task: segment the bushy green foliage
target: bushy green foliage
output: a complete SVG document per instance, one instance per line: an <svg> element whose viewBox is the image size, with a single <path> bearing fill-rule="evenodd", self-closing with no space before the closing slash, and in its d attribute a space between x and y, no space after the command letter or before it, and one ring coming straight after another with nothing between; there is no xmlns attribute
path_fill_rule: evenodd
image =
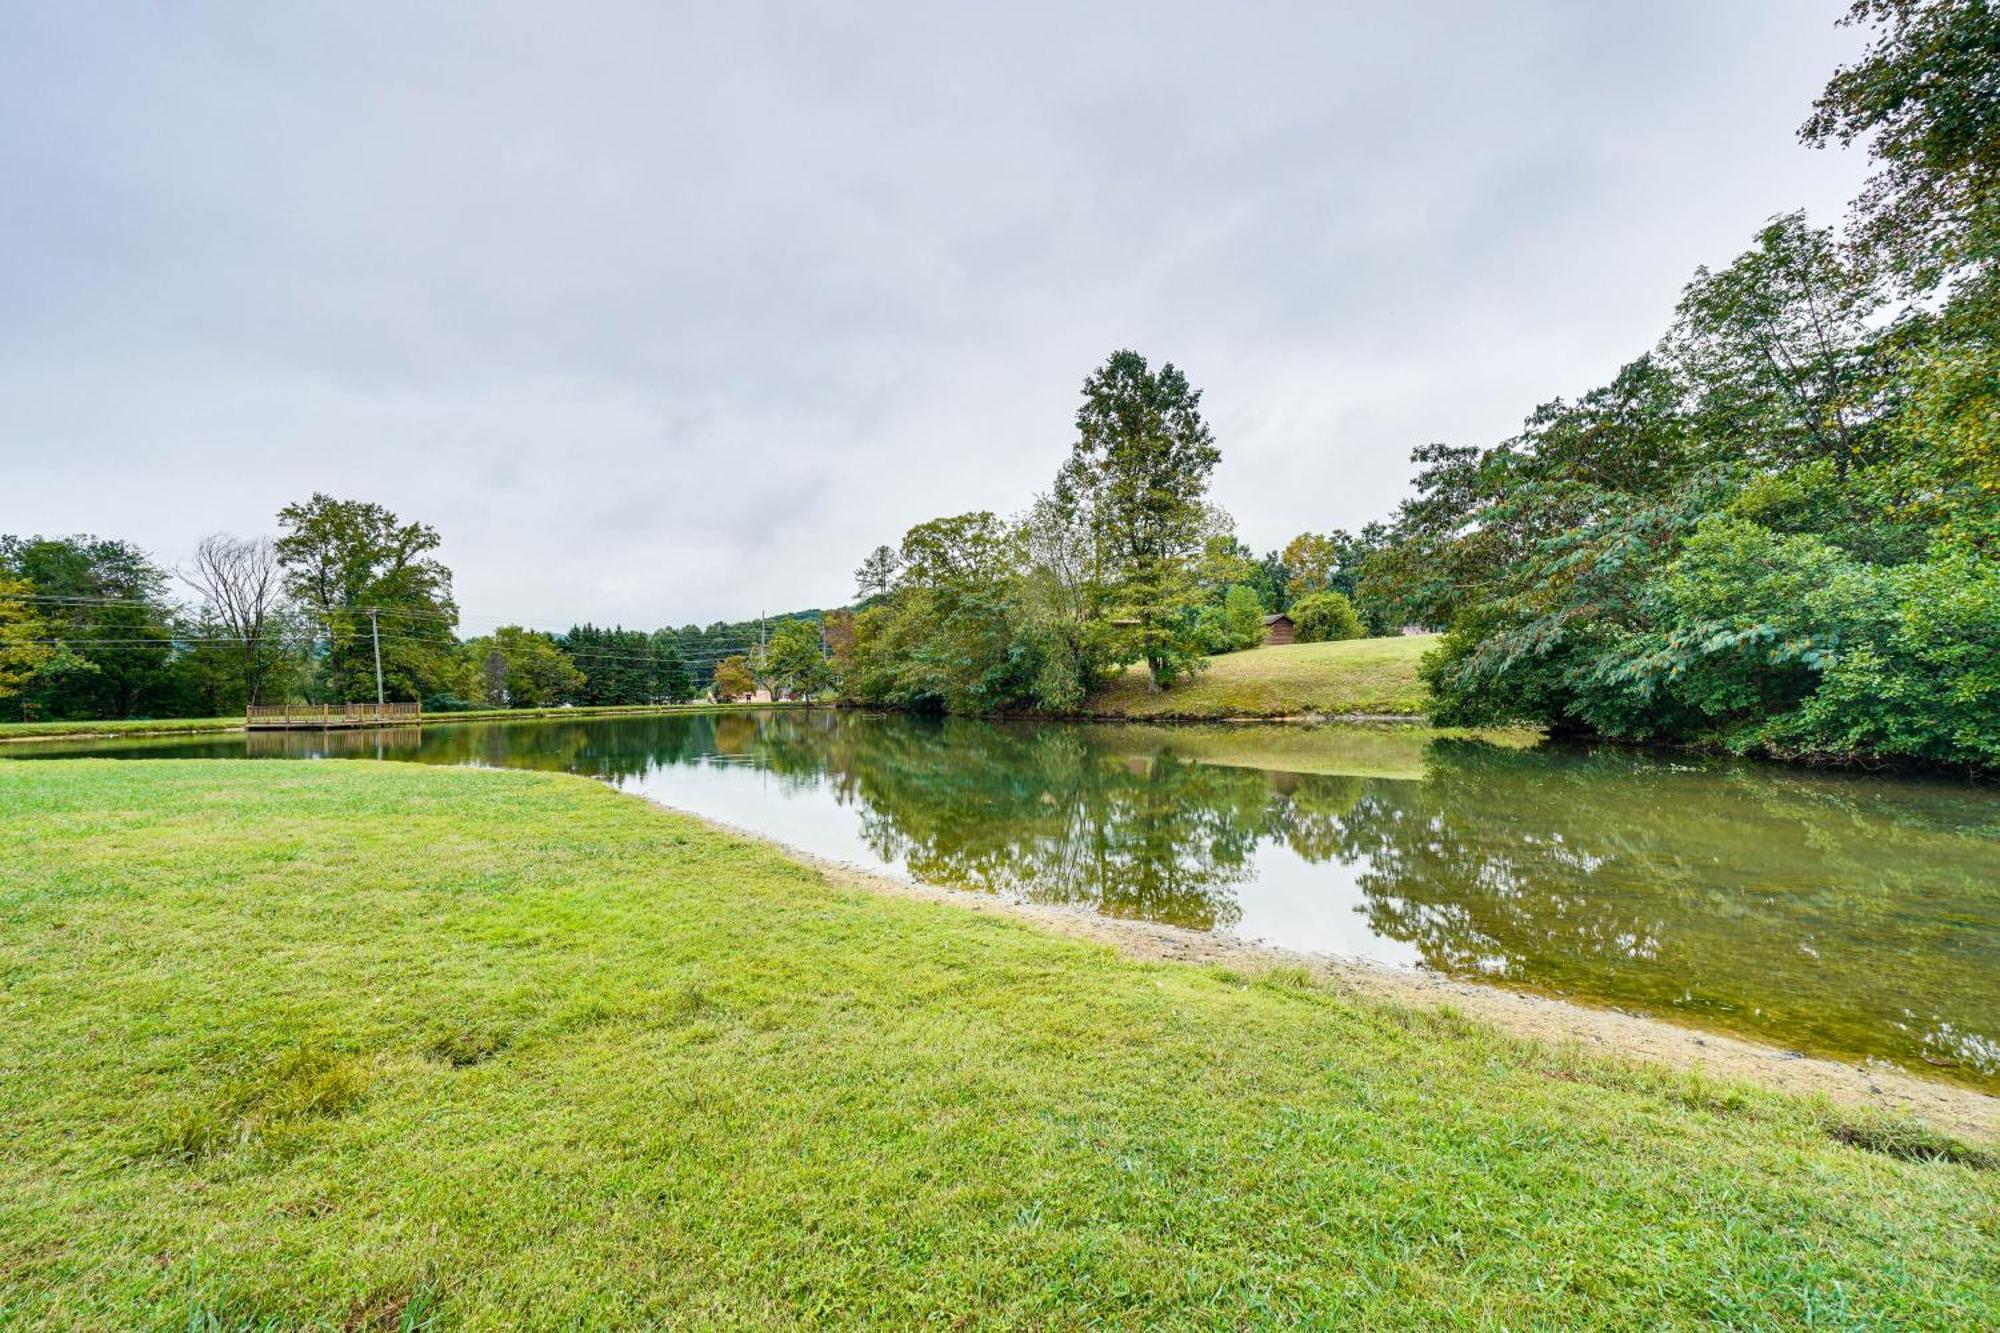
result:
<svg viewBox="0 0 2000 1333"><path fill-rule="evenodd" d="M168 574L143 551L129 542L86 535L62 537L0 535L0 577L13 585L7 620L33 630L14 629L10 657L21 668L10 710L25 718L133 717L174 709L189 692L172 670L178 617L167 596Z"/></svg>
<svg viewBox="0 0 2000 1333"><path fill-rule="evenodd" d="M810 622L798 620L784 620L775 627L763 661L766 683L773 698L813 698L832 688L834 673L821 644L818 627Z"/></svg>
<svg viewBox="0 0 2000 1333"><path fill-rule="evenodd" d="M1366 630L1353 604L1348 597L1337 591L1327 590L1309 594L1294 601L1289 612L1295 624L1298 641L1307 643L1363 638Z"/></svg>
<svg viewBox="0 0 2000 1333"><path fill-rule="evenodd" d="M467 640L464 646L468 661L477 666L481 700L488 707L544 707L572 701L581 693L587 676L552 636L517 626L503 626L490 636Z"/></svg>
<svg viewBox="0 0 2000 1333"><path fill-rule="evenodd" d="M925 521L908 530L898 551L878 548L857 575L872 600L854 617L853 636L839 650L842 696L859 703L960 713L1073 710L1125 663L1144 659L1153 689L1164 689L1201 671L1209 653L1251 646L1261 639L1262 600L1248 583L1258 568L1230 532L1227 516L1205 503L1208 476L1219 454L1199 411L1199 394L1171 364L1152 370L1139 354L1121 350L1086 380L1075 447L1049 492L1013 520L982 511Z"/></svg>
<svg viewBox="0 0 2000 1333"><path fill-rule="evenodd" d="M274 543L288 592L305 614L323 650L312 655L316 692L333 701L375 697L378 656L384 692L391 698L417 699L454 692L464 685L463 659L453 633L458 617L450 571L434 554L443 540L435 528L418 521L406 522L382 505L315 494L308 501L284 506L277 515L281 534Z"/></svg>
<svg viewBox="0 0 2000 1333"><path fill-rule="evenodd" d="M1220 601L1203 608L1199 615L1201 639L1209 654L1241 651L1259 646L1264 640L1263 605L1254 587L1240 584L1228 587Z"/></svg>
<svg viewBox="0 0 2000 1333"><path fill-rule="evenodd" d="M1423 668L1440 722L1525 721L1616 736L1700 743L1783 756L2000 766L2000 249L2000 182L1987 112L1976 115L1946 87L2000 87L2000 10L1942 1L1857 6L1879 35L1866 60L1837 75L1806 134L1815 142L1883 130L1871 146L1884 168L1861 202L1855 235L1843 239L1795 214L1774 219L1731 266L1697 273L1662 344L1599 391L1539 408L1518 437L1486 451L1438 446L1419 451L1418 495L1402 507L1391 542L1363 569L1363 590L1412 619L1451 627Z"/></svg>

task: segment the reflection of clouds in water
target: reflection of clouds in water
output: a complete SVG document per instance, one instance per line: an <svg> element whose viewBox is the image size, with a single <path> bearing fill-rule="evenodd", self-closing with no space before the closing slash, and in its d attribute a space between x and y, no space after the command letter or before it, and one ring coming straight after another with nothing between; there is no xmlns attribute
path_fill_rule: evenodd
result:
<svg viewBox="0 0 2000 1333"><path fill-rule="evenodd" d="M715 756L700 764L661 766L618 782L620 788L674 808L774 839L813 855L902 875L901 866L883 860L866 841L852 811L843 807L829 785L773 774L744 758Z"/></svg>
<svg viewBox="0 0 2000 1333"><path fill-rule="evenodd" d="M1921 1038L1923 1046L1932 1057L1988 1074L2000 1073L2000 1038L1958 1030L1952 1023L1941 1021Z"/></svg>
<svg viewBox="0 0 2000 1333"><path fill-rule="evenodd" d="M1241 895L1242 913L1234 932L1244 938L1285 948L1404 967L1417 966L1424 961L1416 944L1383 936L1370 927L1366 913L1366 897L1357 879L1366 862L1310 861L1283 843L1261 843L1255 856L1254 875Z"/></svg>

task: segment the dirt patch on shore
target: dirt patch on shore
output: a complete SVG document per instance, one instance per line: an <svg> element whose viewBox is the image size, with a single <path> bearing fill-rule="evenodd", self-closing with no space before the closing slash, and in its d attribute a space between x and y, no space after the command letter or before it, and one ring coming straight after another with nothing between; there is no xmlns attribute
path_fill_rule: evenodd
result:
<svg viewBox="0 0 2000 1333"><path fill-rule="evenodd" d="M1686 1028L1654 1017L1464 981L1439 974L1300 953L1202 931L1107 917L1086 910L1038 905L915 882L811 854L741 828L704 820L737 836L771 846L793 860L812 866L838 885L1023 919L1065 935L1109 944L1136 958L1226 966L1252 972L1277 964L1302 965L1354 995L1400 1004L1434 1008L1444 1004L1508 1033L1558 1043L1573 1042L1598 1053L1752 1083L1798 1095L1822 1095L1837 1104L1914 1117L1934 1129L1984 1143L2000 1143L2000 1097L1950 1083L1924 1078L1882 1063L1852 1064L1788 1051L1725 1034Z"/></svg>

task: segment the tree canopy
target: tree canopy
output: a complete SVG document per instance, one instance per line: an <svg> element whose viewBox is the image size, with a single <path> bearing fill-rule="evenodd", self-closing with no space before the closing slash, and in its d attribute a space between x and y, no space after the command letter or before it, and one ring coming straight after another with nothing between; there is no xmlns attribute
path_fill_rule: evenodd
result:
<svg viewBox="0 0 2000 1333"><path fill-rule="evenodd" d="M1865 140L1879 167L1844 234L1792 212L1772 219L1730 265L1696 271L1662 340L1597 391L1537 408L1518 435L1487 449L1436 445L1417 451L1418 478L1383 545L1362 562L1360 603L1451 632L1424 668L1443 722L1529 721L1567 730L1803 757L2000 765L2000 302L1994 301L2000 11L1972 1L1864 0L1849 17L1876 30L1865 58L1835 75L1803 132L1808 143Z"/></svg>

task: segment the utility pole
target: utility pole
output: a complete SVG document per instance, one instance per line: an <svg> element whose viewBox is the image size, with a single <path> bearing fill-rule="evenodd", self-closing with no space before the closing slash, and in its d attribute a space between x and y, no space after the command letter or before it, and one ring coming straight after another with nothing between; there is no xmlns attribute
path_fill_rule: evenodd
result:
<svg viewBox="0 0 2000 1333"><path fill-rule="evenodd" d="M379 635L379 608L371 606L368 610L371 620L371 636L373 640L374 663L378 708L384 704L384 694Z"/></svg>

